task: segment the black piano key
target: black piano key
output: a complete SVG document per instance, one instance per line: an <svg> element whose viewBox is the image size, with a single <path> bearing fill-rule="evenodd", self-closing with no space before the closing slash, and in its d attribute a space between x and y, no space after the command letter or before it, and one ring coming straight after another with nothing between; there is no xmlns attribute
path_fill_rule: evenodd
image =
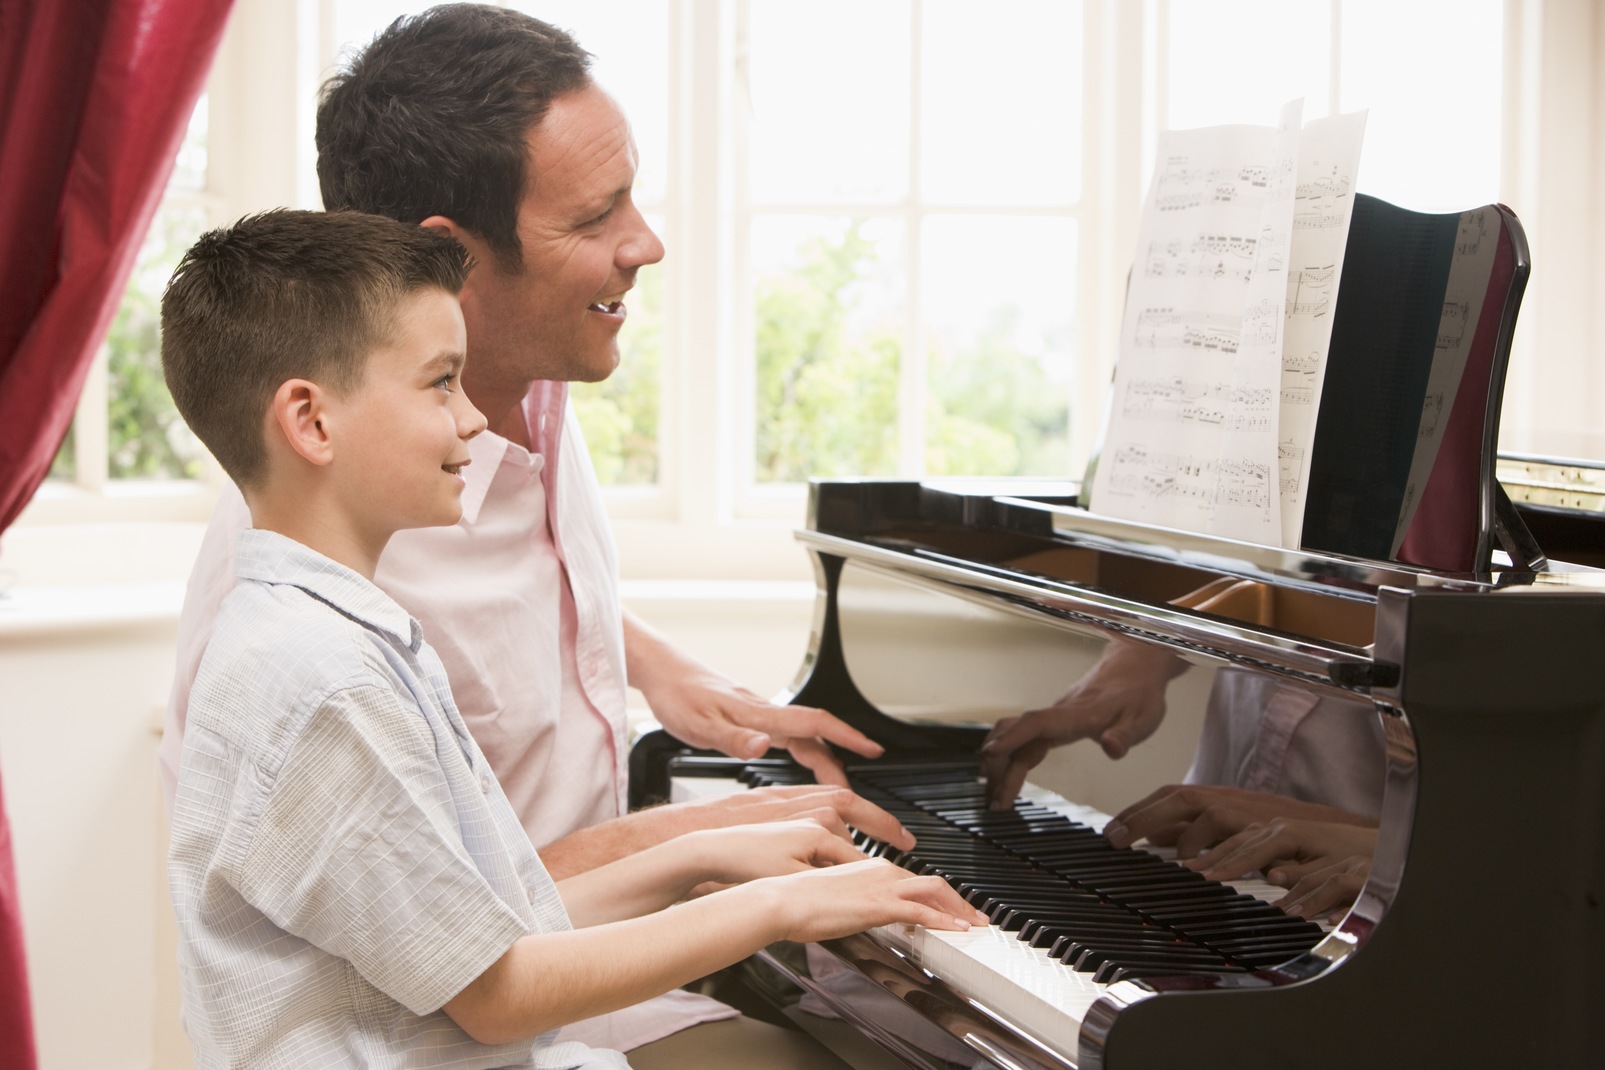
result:
<svg viewBox="0 0 1605 1070"><path fill-rule="evenodd" d="M1154 931L1145 927L1117 923L1101 924L1096 920L1043 918L1029 920L1020 930L1020 939L1032 946L1050 950L1060 938L1084 939L1090 941L1105 938Z"/></svg>

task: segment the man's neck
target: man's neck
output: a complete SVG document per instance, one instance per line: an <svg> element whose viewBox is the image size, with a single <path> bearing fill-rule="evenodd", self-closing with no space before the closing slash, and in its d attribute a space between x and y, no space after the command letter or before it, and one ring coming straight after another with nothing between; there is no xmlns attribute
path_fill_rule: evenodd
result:
<svg viewBox="0 0 1605 1070"><path fill-rule="evenodd" d="M527 419L522 405L531 385L527 382L503 385L478 383L466 378L463 387L469 398L486 417L488 430L526 449L531 445ZM469 368L473 367L471 357Z"/></svg>

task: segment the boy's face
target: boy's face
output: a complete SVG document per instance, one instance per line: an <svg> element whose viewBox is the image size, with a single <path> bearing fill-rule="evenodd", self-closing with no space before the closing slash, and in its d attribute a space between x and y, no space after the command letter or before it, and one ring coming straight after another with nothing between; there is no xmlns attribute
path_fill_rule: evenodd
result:
<svg viewBox="0 0 1605 1070"><path fill-rule="evenodd" d="M464 480L459 470L469 462L466 442L485 428L485 419L460 389L459 378L466 352L465 326L457 299L443 290L425 289L403 297L392 318L393 340L369 353L360 384L336 404L341 435L336 457L349 514L366 534L384 539L398 529L455 524L460 518Z"/></svg>

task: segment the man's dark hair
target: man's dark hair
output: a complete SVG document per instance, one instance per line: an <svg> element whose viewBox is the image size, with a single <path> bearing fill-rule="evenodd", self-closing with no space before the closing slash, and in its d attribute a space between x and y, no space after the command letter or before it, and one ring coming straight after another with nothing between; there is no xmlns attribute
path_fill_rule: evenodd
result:
<svg viewBox="0 0 1605 1070"><path fill-rule="evenodd" d="M466 250L451 237L383 217L352 212L329 213L277 210L245 217L232 226L205 233L183 256L162 296L162 360L164 376L179 413L239 487L258 486L267 473L263 421L273 395L285 381L302 377L341 395L360 384L368 355L394 340L393 317L405 296L429 288L459 295L470 267Z"/></svg>
<svg viewBox="0 0 1605 1070"><path fill-rule="evenodd" d="M544 117L553 99L589 85L591 56L567 32L516 11L477 4L447 4L395 21L324 86L316 121L317 169L325 208L378 213L415 225L433 214L449 217L486 242L504 268L517 269L523 264L517 226L519 203L529 183L527 136Z"/></svg>

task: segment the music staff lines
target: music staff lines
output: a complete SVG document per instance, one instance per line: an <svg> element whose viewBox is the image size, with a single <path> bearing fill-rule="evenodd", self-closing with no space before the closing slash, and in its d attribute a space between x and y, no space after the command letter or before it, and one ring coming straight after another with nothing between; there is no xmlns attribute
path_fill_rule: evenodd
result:
<svg viewBox="0 0 1605 1070"><path fill-rule="evenodd" d="M1291 273L1288 282L1287 310L1289 315L1323 317L1330 311L1337 283L1337 274L1333 264L1308 267Z"/></svg>
<svg viewBox="0 0 1605 1070"><path fill-rule="evenodd" d="M1121 413L1129 419L1215 426L1236 431L1269 431L1274 428L1276 409L1275 393L1269 389L1239 387L1228 383L1191 381L1178 377L1169 379L1147 379L1130 382L1122 402Z"/></svg>
<svg viewBox="0 0 1605 1070"><path fill-rule="evenodd" d="M1267 510L1271 503L1269 488L1270 471L1266 465L1246 460L1227 458L1217 460L1132 446L1120 448L1111 460L1110 490L1124 495L1155 499L1181 498L1210 508L1222 506Z"/></svg>
<svg viewBox="0 0 1605 1070"><path fill-rule="evenodd" d="M1188 241L1150 242L1145 261L1145 274L1150 278L1227 278L1247 282L1252 275L1258 244L1258 238L1233 235L1209 235L1205 234Z"/></svg>
<svg viewBox="0 0 1605 1070"><path fill-rule="evenodd" d="M1480 250L1481 242L1490 236L1490 212L1484 208L1465 212L1461 216L1458 228L1456 244L1456 256L1476 256Z"/></svg>
<svg viewBox="0 0 1605 1070"><path fill-rule="evenodd" d="M1266 166L1252 164L1235 167L1195 167L1186 156L1170 157L1157 176L1153 202L1159 212L1189 211L1206 205L1230 205L1242 198L1259 195L1267 186L1270 176Z"/></svg>
<svg viewBox="0 0 1605 1070"><path fill-rule="evenodd" d="M1465 300L1445 302L1442 308L1439 330L1435 342L1435 350L1442 351L1458 349L1464 345L1468 329L1474 330L1474 325L1469 323L1471 312L1471 303Z"/></svg>
<svg viewBox="0 0 1605 1070"><path fill-rule="evenodd" d="M1290 493L1297 488L1301 477L1305 448L1285 440L1278 444L1278 459L1280 488L1284 494Z"/></svg>
<svg viewBox="0 0 1605 1070"><path fill-rule="evenodd" d="M1132 342L1137 348L1194 350L1209 353L1235 354L1239 348L1241 333L1241 318L1223 314L1177 311L1173 309L1145 309L1137 315Z"/></svg>

